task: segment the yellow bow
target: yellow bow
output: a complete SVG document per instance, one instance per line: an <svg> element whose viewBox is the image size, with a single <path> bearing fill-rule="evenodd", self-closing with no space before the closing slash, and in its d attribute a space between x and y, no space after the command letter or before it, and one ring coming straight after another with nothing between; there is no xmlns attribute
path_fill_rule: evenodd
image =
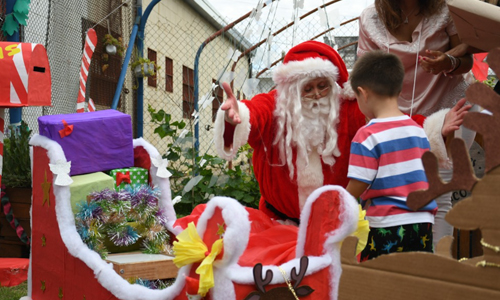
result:
<svg viewBox="0 0 500 300"><path fill-rule="evenodd" d="M366 246L368 238L369 230L369 224L368 220L365 219L366 211L362 209L361 205L358 205L359 209L358 225L357 230L353 233L350 235L355 236L358 238L358 242L356 250L356 255L358 255Z"/></svg>
<svg viewBox="0 0 500 300"><path fill-rule="evenodd" d="M177 241L173 243L173 250L175 254L174 263L179 268L189 264L201 262L200 266L196 269L196 273L200 275L198 294L204 297L214 285L213 267L213 263L218 254L222 253L223 243L222 238L214 242L212 246L211 252L208 252L208 248L199 235L193 222L191 222L186 229L177 236Z"/></svg>

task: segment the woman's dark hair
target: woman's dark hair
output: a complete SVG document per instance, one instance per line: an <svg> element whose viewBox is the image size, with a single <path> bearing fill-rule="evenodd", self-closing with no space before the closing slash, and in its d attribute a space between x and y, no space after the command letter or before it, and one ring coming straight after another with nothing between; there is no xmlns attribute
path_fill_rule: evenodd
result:
<svg viewBox="0 0 500 300"><path fill-rule="evenodd" d="M401 0L375 0L375 6L378 14L380 18L383 22L388 30L393 30L399 27L403 22L400 4ZM445 3L445 0L419 0L418 4L420 8L418 12L419 13L427 17L431 16L437 13Z"/></svg>

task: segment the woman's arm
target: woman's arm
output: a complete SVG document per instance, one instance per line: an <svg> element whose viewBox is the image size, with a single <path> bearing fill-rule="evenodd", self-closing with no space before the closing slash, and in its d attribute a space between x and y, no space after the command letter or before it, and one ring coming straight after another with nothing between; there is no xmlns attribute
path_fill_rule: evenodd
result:
<svg viewBox="0 0 500 300"><path fill-rule="evenodd" d="M452 57L447 57L450 62L450 68L451 72L446 73L452 75L462 74L470 71L473 65L473 59L472 55L467 46L464 52L463 48L465 44L461 43L459 36L456 34L450 37L450 43L451 49L445 53ZM452 70L452 63L451 61L454 57L457 61L455 68L455 70Z"/></svg>
<svg viewBox="0 0 500 300"><path fill-rule="evenodd" d="M451 49L444 53L440 51L426 50L427 56L423 56L419 57L419 63L426 72L433 74L438 74L443 73L446 75L456 75L465 73L471 70L473 63L473 59L471 54L467 52L468 48L466 44L461 43L457 33L456 35L450 36L450 45Z"/></svg>

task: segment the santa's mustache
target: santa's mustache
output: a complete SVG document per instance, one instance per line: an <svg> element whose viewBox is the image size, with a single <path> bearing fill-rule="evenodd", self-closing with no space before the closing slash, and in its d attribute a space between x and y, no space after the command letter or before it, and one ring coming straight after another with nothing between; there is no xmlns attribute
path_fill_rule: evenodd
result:
<svg viewBox="0 0 500 300"><path fill-rule="evenodd" d="M301 103L303 110L303 112L307 113L311 113L315 115L320 114L328 114L330 110L331 105L330 104L330 97L326 96L318 99L304 98L303 98Z"/></svg>

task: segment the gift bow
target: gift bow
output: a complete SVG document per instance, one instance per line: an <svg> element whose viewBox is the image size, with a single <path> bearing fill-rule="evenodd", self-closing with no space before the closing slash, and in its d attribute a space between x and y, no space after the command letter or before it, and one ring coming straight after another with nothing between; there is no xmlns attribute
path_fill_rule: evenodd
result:
<svg viewBox="0 0 500 300"><path fill-rule="evenodd" d="M366 210L362 209L361 205L358 205L359 212L358 217L358 226L356 231L352 234L351 235L355 236L358 238L358 242L356 250L356 255L357 255L364 249L367 244L369 231L369 224L368 220L365 219L366 214Z"/></svg>
<svg viewBox="0 0 500 300"><path fill-rule="evenodd" d="M116 186L118 186L123 182L130 184L131 182L130 175L130 171L128 171L124 173L118 172L117 171L116 178Z"/></svg>
<svg viewBox="0 0 500 300"><path fill-rule="evenodd" d="M175 254L174 263L179 268L189 264L201 262L200 266L196 269L196 273L200 275L198 294L204 297L214 285L213 267L213 263L217 256L222 252L223 246L223 240L219 239L213 243L211 251L209 253L206 245L198 234L193 222L189 223L187 228L176 237L178 241L173 243L173 250Z"/></svg>
<svg viewBox="0 0 500 300"><path fill-rule="evenodd" d="M62 120L62 122L64 126L64 128L59 131L59 133L62 139L63 138L68 136L72 133L74 126L75 125L68 125L68 123L64 120Z"/></svg>

